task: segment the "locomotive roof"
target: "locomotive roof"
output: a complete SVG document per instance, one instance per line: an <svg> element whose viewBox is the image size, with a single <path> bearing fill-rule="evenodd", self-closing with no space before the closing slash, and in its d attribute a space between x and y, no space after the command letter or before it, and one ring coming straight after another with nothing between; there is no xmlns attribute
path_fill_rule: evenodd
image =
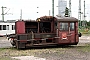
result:
<svg viewBox="0 0 90 60"><path fill-rule="evenodd" d="M65 21L63 22L68 21L75 22L79 20L73 17L59 17L47 16L43 16L39 18L38 18L35 20L18 20L18 21L31 22L35 22L39 21L40 18L40 21L52 21L54 18L54 21Z"/></svg>
<svg viewBox="0 0 90 60"><path fill-rule="evenodd" d="M57 21L72 21L70 22L75 21L75 22L79 20L73 17L56 17L57 19Z"/></svg>
<svg viewBox="0 0 90 60"><path fill-rule="evenodd" d="M35 19L38 20L40 19L40 21L51 21L55 19L55 17L51 16L42 16L42 17Z"/></svg>
<svg viewBox="0 0 90 60"><path fill-rule="evenodd" d="M19 21L30 22L36 22L36 20L17 20ZM17 21L16 20L16 22L17 22Z"/></svg>

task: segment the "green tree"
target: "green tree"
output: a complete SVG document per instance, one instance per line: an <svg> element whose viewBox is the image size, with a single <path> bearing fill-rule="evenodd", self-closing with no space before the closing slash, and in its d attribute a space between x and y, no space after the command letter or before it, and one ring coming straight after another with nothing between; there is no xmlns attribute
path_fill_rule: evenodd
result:
<svg viewBox="0 0 90 60"><path fill-rule="evenodd" d="M68 17L69 15L69 10L66 6L65 11L65 17Z"/></svg>
<svg viewBox="0 0 90 60"><path fill-rule="evenodd" d="M90 20L88 23L87 21L87 26L90 26Z"/></svg>

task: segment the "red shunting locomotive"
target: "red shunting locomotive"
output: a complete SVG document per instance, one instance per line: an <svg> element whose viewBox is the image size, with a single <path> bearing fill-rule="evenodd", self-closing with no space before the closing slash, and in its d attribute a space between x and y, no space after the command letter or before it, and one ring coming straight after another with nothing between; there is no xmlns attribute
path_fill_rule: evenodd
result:
<svg viewBox="0 0 90 60"><path fill-rule="evenodd" d="M17 47L17 49L21 48L25 48L29 46L29 47L38 46L42 46L57 45L77 45L79 41L79 36L82 36L78 34L78 19L77 19L73 17L59 17L47 16L43 16L39 18L38 18L35 20L19 20L15 22L15 34L13 34L9 35L9 38L11 38L11 43L12 45Z"/></svg>

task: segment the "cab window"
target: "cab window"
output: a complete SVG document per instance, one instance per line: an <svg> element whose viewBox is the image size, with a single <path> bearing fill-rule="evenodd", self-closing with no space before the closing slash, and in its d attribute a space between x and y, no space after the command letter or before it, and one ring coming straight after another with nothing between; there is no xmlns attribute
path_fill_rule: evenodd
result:
<svg viewBox="0 0 90 60"><path fill-rule="evenodd" d="M60 30L63 31L67 31L68 29L68 23L62 23L61 21L60 26Z"/></svg>
<svg viewBox="0 0 90 60"><path fill-rule="evenodd" d="M70 29L71 31L75 29L74 24L75 23L70 23Z"/></svg>

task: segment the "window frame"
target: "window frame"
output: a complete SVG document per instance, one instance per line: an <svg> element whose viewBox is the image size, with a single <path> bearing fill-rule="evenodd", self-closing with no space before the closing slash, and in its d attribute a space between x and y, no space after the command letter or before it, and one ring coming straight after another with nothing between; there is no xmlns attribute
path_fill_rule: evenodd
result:
<svg viewBox="0 0 90 60"><path fill-rule="evenodd" d="M2 30L6 30L6 25L2 25L3 29L2 27Z"/></svg>
<svg viewBox="0 0 90 60"><path fill-rule="evenodd" d="M6 25L6 30L9 30L9 25Z"/></svg>
<svg viewBox="0 0 90 60"><path fill-rule="evenodd" d="M75 29L75 23L73 22L70 22L70 26L70 31L74 31ZM74 24L72 25L71 26L72 23Z"/></svg>
<svg viewBox="0 0 90 60"><path fill-rule="evenodd" d="M68 31L69 29L69 23L67 22L59 22L59 30L62 31ZM61 25L60 26L60 24L61 24Z"/></svg>
<svg viewBox="0 0 90 60"><path fill-rule="evenodd" d="M12 25L12 30L15 30L15 25Z"/></svg>

